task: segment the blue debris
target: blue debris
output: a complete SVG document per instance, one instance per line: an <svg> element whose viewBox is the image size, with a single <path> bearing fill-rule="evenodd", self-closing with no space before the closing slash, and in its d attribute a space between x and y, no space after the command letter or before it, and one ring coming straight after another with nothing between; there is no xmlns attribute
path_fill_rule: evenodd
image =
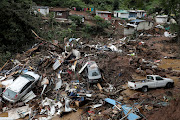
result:
<svg viewBox="0 0 180 120"><path fill-rule="evenodd" d="M69 42L73 42L71 41L76 40L76 38L71 38L70 37Z"/></svg>
<svg viewBox="0 0 180 120"><path fill-rule="evenodd" d="M128 120L135 120L140 119L140 116L137 115L133 113L131 113L127 116ZM105 98L105 101L115 106L115 105L119 104L123 104L119 102L109 98ZM133 108L126 105L122 105L122 109L125 115L129 114L127 113Z"/></svg>
<svg viewBox="0 0 180 120"><path fill-rule="evenodd" d="M71 96L73 96L72 100L73 99L81 102L85 100L85 98L83 97L77 97L80 96L76 93L72 92L68 95Z"/></svg>

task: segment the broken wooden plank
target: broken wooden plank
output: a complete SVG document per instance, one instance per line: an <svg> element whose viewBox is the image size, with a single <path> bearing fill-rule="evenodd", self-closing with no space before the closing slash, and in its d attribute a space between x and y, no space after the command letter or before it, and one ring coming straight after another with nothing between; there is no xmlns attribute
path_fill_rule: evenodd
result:
<svg viewBox="0 0 180 120"><path fill-rule="evenodd" d="M13 72L10 74L6 76L4 80L9 77L19 72L19 70L14 72Z"/></svg>
<svg viewBox="0 0 180 120"><path fill-rule="evenodd" d="M30 53L38 49L39 46L32 48L27 51L26 50L26 54Z"/></svg>
<svg viewBox="0 0 180 120"><path fill-rule="evenodd" d="M103 89L100 84L101 83L97 83L98 89L99 87L100 92L102 92L102 88Z"/></svg>
<svg viewBox="0 0 180 120"><path fill-rule="evenodd" d="M82 71L83 73L83 71L88 64L88 62L86 62L86 64L82 67L78 73L81 74Z"/></svg>
<svg viewBox="0 0 180 120"><path fill-rule="evenodd" d="M33 34L38 38L36 39L44 40L44 39L38 36L35 32L36 31L31 30Z"/></svg>
<svg viewBox="0 0 180 120"><path fill-rule="evenodd" d="M2 66L4 67L1 67L0 71L4 68L9 61L8 59L7 62Z"/></svg>

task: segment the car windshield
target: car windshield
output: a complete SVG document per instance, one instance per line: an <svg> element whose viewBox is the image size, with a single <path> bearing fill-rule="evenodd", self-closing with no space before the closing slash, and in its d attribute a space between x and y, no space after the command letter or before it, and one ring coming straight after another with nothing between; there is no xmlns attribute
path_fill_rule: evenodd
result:
<svg viewBox="0 0 180 120"><path fill-rule="evenodd" d="M29 80L35 80L35 78L29 75L25 74L24 74L20 76L27 78Z"/></svg>
<svg viewBox="0 0 180 120"><path fill-rule="evenodd" d="M147 76L147 79L152 80L154 80L152 76Z"/></svg>
<svg viewBox="0 0 180 120"><path fill-rule="evenodd" d="M100 74L98 70L93 70L95 71L91 71L90 70L89 75L94 76L99 76L99 74Z"/></svg>
<svg viewBox="0 0 180 120"><path fill-rule="evenodd" d="M15 97L17 93L9 89L6 89L6 91L4 93L5 96L9 96L11 98L15 98Z"/></svg>

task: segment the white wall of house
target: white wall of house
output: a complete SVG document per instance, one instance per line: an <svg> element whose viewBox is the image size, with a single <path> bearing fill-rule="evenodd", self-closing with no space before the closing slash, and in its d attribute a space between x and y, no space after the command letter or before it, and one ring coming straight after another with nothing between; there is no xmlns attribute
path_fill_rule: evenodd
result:
<svg viewBox="0 0 180 120"><path fill-rule="evenodd" d="M115 12L114 13L114 17L123 18L128 18L129 16L129 14L127 13Z"/></svg>
<svg viewBox="0 0 180 120"><path fill-rule="evenodd" d="M167 15L162 15L164 16L156 16L155 19L156 23L161 24L167 23L168 17Z"/></svg>
<svg viewBox="0 0 180 120"><path fill-rule="evenodd" d="M127 36L125 35L130 35L134 34L135 29L132 27L127 28L129 27L125 27L124 30L124 35Z"/></svg>
<svg viewBox="0 0 180 120"><path fill-rule="evenodd" d="M137 12L137 18L141 18L145 16L146 13L144 12Z"/></svg>
<svg viewBox="0 0 180 120"><path fill-rule="evenodd" d="M128 18L129 16L129 14L127 13L121 13L120 16L120 18Z"/></svg>
<svg viewBox="0 0 180 120"><path fill-rule="evenodd" d="M148 30L152 28L153 27L153 23L152 22L144 21L145 22L140 22L137 26L136 30Z"/></svg>
<svg viewBox="0 0 180 120"><path fill-rule="evenodd" d="M45 16L48 14L49 14L49 7L47 6L33 6L32 9L33 9L35 14L37 14L37 12L38 12Z"/></svg>
<svg viewBox="0 0 180 120"><path fill-rule="evenodd" d="M41 14L45 15L49 14L49 8L39 8L38 10Z"/></svg>
<svg viewBox="0 0 180 120"><path fill-rule="evenodd" d="M117 14L119 13L115 12L114 13L114 17L117 17Z"/></svg>

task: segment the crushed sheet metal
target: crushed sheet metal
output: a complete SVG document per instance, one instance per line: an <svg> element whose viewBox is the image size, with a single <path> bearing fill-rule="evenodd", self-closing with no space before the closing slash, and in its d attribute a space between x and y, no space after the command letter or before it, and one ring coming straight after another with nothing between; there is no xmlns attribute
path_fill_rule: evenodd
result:
<svg viewBox="0 0 180 120"><path fill-rule="evenodd" d="M60 79L58 79L58 82L57 82L55 87L54 90L57 90L61 88L62 84L62 80Z"/></svg>
<svg viewBox="0 0 180 120"><path fill-rule="evenodd" d="M126 105L122 105L122 108L125 115L129 114L128 115L127 118L130 120L136 120L140 118L141 117L133 113L128 113L131 112L132 108L133 107L129 107ZM108 98L105 98L105 101L115 106L116 106L117 103L121 105L121 103L112 99Z"/></svg>
<svg viewBox="0 0 180 120"><path fill-rule="evenodd" d="M17 108L12 109L8 111L8 116L14 119L24 118L24 117L30 113L30 109L28 105L26 106L25 106Z"/></svg>
<svg viewBox="0 0 180 120"><path fill-rule="evenodd" d="M76 55L76 59L79 59L81 56L79 51L75 49L73 49L72 52L75 57Z"/></svg>
<svg viewBox="0 0 180 120"><path fill-rule="evenodd" d="M33 91L31 91L25 95L21 100L25 103L26 103L36 97L36 96Z"/></svg>
<svg viewBox="0 0 180 120"><path fill-rule="evenodd" d="M56 60L56 61L53 65L53 70L55 70L60 66L63 61L64 60Z"/></svg>
<svg viewBox="0 0 180 120"><path fill-rule="evenodd" d="M65 112L70 112L74 109L70 108L69 104L70 102L70 101L67 97L65 100Z"/></svg>
<svg viewBox="0 0 180 120"><path fill-rule="evenodd" d="M96 108L102 106L104 104L96 104L91 106L92 108Z"/></svg>

